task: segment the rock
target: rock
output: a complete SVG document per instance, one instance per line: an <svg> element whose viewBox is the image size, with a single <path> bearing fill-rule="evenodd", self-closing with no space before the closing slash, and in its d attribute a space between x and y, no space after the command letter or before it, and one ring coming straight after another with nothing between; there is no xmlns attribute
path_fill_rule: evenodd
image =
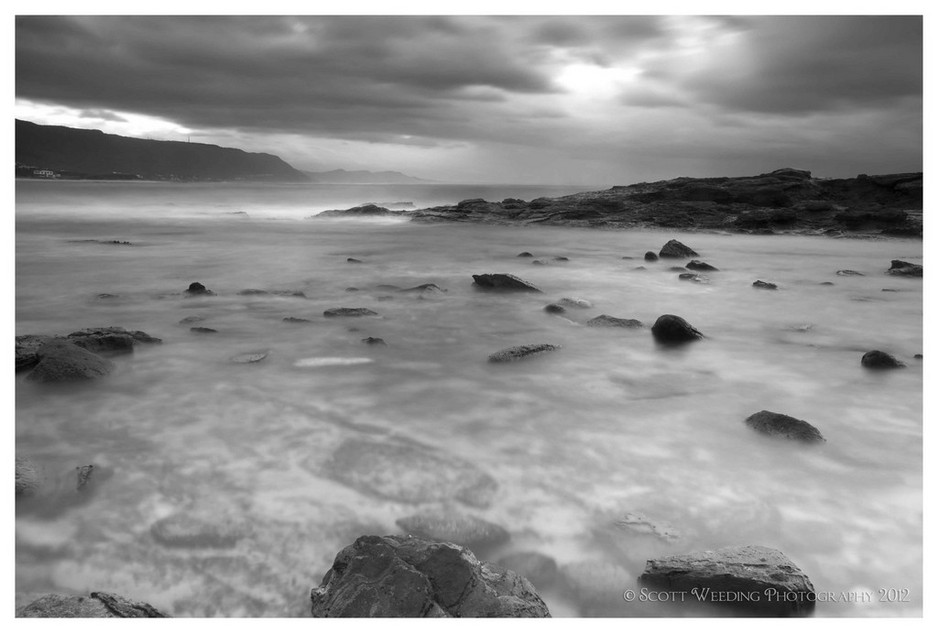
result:
<svg viewBox="0 0 938 633"><path fill-rule="evenodd" d="M63 339L53 339L43 344L36 352L40 360L26 377L27 380L43 383L86 380L102 377L110 373L114 366L112 362Z"/></svg>
<svg viewBox="0 0 938 633"><path fill-rule="evenodd" d="M627 512L622 518L614 522L614 527L620 530L626 530L633 533L651 535L669 543L677 541L681 538L680 532L668 523L660 521L655 521L649 518L641 512Z"/></svg>
<svg viewBox="0 0 938 633"><path fill-rule="evenodd" d="M555 256L554 258L553 256L553 261L570 261L568 257L564 256Z"/></svg>
<svg viewBox="0 0 938 633"><path fill-rule="evenodd" d="M923 266L921 265L913 264L899 260L891 260L891 267L886 272L891 275L909 276L918 277L923 277Z"/></svg>
<svg viewBox="0 0 938 633"><path fill-rule="evenodd" d="M387 346L387 343L381 338L372 337L362 338L360 341L368 345L372 345Z"/></svg>
<svg viewBox="0 0 938 633"><path fill-rule="evenodd" d="M686 271L685 267L679 266L673 266L668 269L668 270L672 272L677 272L682 273Z"/></svg>
<svg viewBox="0 0 938 633"><path fill-rule="evenodd" d="M359 288L355 287L347 287L345 290L345 292L359 292L360 290Z"/></svg>
<svg viewBox="0 0 938 633"><path fill-rule="evenodd" d="M592 327L614 327L635 328L639 328L643 327L642 322L634 319L625 319L613 317L609 315L603 314L587 321L586 325Z"/></svg>
<svg viewBox="0 0 938 633"><path fill-rule="evenodd" d="M827 286L831 286L836 285L832 282L828 281L823 281L825 282L820 282L819 285Z"/></svg>
<svg viewBox="0 0 938 633"><path fill-rule="evenodd" d="M767 435L782 437L793 440L808 442L821 442L826 441L817 428L805 421L786 415L763 410L746 418L745 423L751 428Z"/></svg>
<svg viewBox="0 0 938 633"><path fill-rule="evenodd" d="M192 282L189 286L185 293L190 296L204 295L207 296L214 296L215 293L207 289L204 285L199 282Z"/></svg>
<svg viewBox="0 0 938 633"><path fill-rule="evenodd" d="M813 611L815 602L814 588L809 579L794 563L778 550L760 546L737 546L714 550L648 560L639 581L646 586L668 591L686 591L723 607L735 608L764 615L807 615Z"/></svg>
<svg viewBox="0 0 938 633"><path fill-rule="evenodd" d="M390 443L351 438L341 445L326 468L331 478L366 494L408 503L445 502L456 500L474 507L484 508L490 505L498 486L493 478L473 464L443 451L434 451L416 444L398 442Z"/></svg>
<svg viewBox="0 0 938 633"><path fill-rule="evenodd" d="M534 265L546 265L546 263L545 262L541 260L536 259L531 262Z"/></svg>
<svg viewBox="0 0 938 633"><path fill-rule="evenodd" d="M593 304L588 300L577 298L564 297L556 302L559 305L567 308L588 309L593 307Z"/></svg>
<svg viewBox="0 0 938 633"><path fill-rule="evenodd" d="M84 490L91 480L92 476L95 471L95 468L93 464L88 464L90 465L80 466L75 468L76 473L76 491Z"/></svg>
<svg viewBox="0 0 938 633"><path fill-rule="evenodd" d="M288 323L309 323L313 322L309 319L296 317L289 316L291 317L284 317L281 321Z"/></svg>
<svg viewBox="0 0 938 633"><path fill-rule="evenodd" d="M196 326L190 328L190 332L199 334L203 334L218 333L218 330L212 328Z"/></svg>
<svg viewBox="0 0 938 633"><path fill-rule="evenodd" d="M470 550L450 543L441 543L413 537L389 536L362 536L338 554L332 567L325 575L320 586L311 591L311 612L314 617L549 617L549 611L530 583L514 572L486 562L480 562Z"/></svg>
<svg viewBox="0 0 938 633"><path fill-rule="evenodd" d="M488 362L510 362L528 358L548 352L560 349L562 346L543 343L541 344L524 345L507 348L493 354L488 357Z"/></svg>
<svg viewBox="0 0 938 633"><path fill-rule="evenodd" d="M672 239L662 247L658 254L659 258L688 258L698 256L697 252L676 240Z"/></svg>
<svg viewBox="0 0 938 633"><path fill-rule="evenodd" d="M250 352L238 354L230 358L230 362L241 364L248 364L260 362L268 356L268 352Z"/></svg>
<svg viewBox="0 0 938 633"><path fill-rule="evenodd" d="M348 262L346 263L363 263L363 261L359 259L349 257L346 261Z"/></svg>
<svg viewBox="0 0 938 633"><path fill-rule="evenodd" d="M545 306L543 311L553 314L561 314L567 311L563 306L553 303Z"/></svg>
<svg viewBox="0 0 938 633"><path fill-rule="evenodd" d="M447 290L438 286L438 285L431 283L426 283L410 288L399 290L399 292L406 293L445 293Z"/></svg>
<svg viewBox="0 0 938 633"><path fill-rule="evenodd" d="M498 559L497 564L502 567L511 570L530 581L536 588L545 589L551 587L557 579L558 573L558 566L553 558L540 552L528 551L510 553Z"/></svg>
<svg viewBox="0 0 938 633"><path fill-rule="evenodd" d="M777 290L778 286L776 284L769 282L765 282L761 280L756 280L752 285L753 287L762 289L771 290Z"/></svg>
<svg viewBox="0 0 938 633"><path fill-rule="evenodd" d="M243 529L224 517L215 517L209 513L198 513L178 512L153 523L150 532L156 541L165 546L175 548L207 548L224 549L234 547L239 539L244 536Z"/></svg>
<svg viewBox="0 0 938 633"><path fill-rule="evenodd" d="M647 270L645 266L639 266L634 268L631 270L639 271L643 271Z"/></svg>
<svg viewBox="0 0 938 633"><path fill-rule="evenodd" d="M205 317L199 316L189 316L185 317L178 322L180 324L187 324L205 321Z"/></svg>
<svg viewBox="0 0 938 633"><path fill-rule="evenodd" d="M888 353L877 350L873 350L864 354L861 360L861 366L872 369L882 369L901 368L907 366Z"/></svg>
<svg viewBox="0 0 938 633"><path fill-rule="evenodd" d="M378 316L378 313L366 308L351 308L339 307L341 308L336 308L325 310L323 314L326 317L351 317L374 316Z"/></svg>
<svg viewBox="0 0 938 633"><path fill-rule="evenodd" d="M645 253L644 258L645 261L652 262L658 261L659 258L657 254L656 255L653 251L649 251Z"/></svg>
<svg viewBox="0 0 938 633"><path fill-rule="evenodd" d="M41 483L41 479L38 469L28 458L22 457L15 457L15 495L27 497L35 494L39 489Z"/></svg>
<svg viewBox="0 0 938 633"><path fill-rule="evenodd" d="M532 258L534 257L532 253L526 251L518 254L517 257L526 258Z"/></svg>
<svg viewBox="0 0 938 633"><path fill-rule="evenodd" d="M360 206L351 208L344 210L326 210L312 217L316 218L325 217L362 216L375 216L398 215L384 207L372 204L366 204Z"/></svg>
<svg viewBox="0 0 938 633"><path fill-rule="evenodd" d="M915 359L919 359L919 360L923 359L923 354L915 354L914 357Z"/></svg>
<svg viewBox="0 0 938 633"><path fill-rule="evenodd" d="M712 271L718 271L719 269L713 266L699 260L692 260L688 264L684 267L691 270Z"/></svg>
<svg viewBox="0 0 938 633"><path fill-rule="evenodd" d="M396 524L407 534L437 541L443 541L470 548L476 551L488 549L502 544L510 540L510 534L502 527L475 516L453 511L444 512L425 512L397 520Z"/></svg>
<svg viewBox="0 0 938 633"><path fill-rule="evenodd" d="M682 273L678 276L680 280L691 281L697 283L709 283L709 279L705 276L694 273Z"/></svg>
<svg viewBox="0 0 938 633"><path fill-rule="evenodd" d="M238 292L237 294L243 296L267 295L271 294L268 291L259 289L245 289Z"/></svg>
<svg viewBox="0 0 938 633"><path fill-rule="evenodd" d="M857 271L848 269L839 270L835 273L839 276L865 276L864 274Z"/></svg>
<svg viewBox="0 0 938 633"><path fill-rule="evenodd" d="M115 594L100 592L91 592L89 597L81 596L69 596L58 594L47 594L20 609L16 613L17 618L158 618L170 617L147 603L132 601Z"/></svg>
<svg viewBox="0 0 938 633"><path fill-rule="evenodd" d="M681 317L674 315L666 314L659 317L656 321L651 330L656 341L663 344L677 344L689 342L703 338L702 333L697 330Z"/></svg>
<svg viewBox="0 0 938 633"><path fill-rule="evenodd" d="M472 275L476 286L485 290L516 291L541 292L536 286L513 275L509 274L483 274L481 275Z"/></svg>
<svg viewBox="0 0 938 633"><path fill-rule="evenodd" d="M68 334L67 339L80 347L97 354L112 354L131 353L137 343L153 344L162 343L161 339L153 337L142 331L129 331L121 327L101 327L97 328L87 328Z"/></svg>
<svg viewBox="0 0 938 633"><path fill-rule="evenodd" d="M46 343L54 339L54 337L42 335L22 335L15 338L16 372L23 371L34 367L40 360L38 353L39 348Z"/></svg>

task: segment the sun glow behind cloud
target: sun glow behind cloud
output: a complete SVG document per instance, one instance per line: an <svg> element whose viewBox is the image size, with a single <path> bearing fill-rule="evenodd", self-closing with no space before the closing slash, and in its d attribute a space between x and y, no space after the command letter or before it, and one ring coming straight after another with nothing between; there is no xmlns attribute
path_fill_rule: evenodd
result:
<svg viewBox="0 0 938 633"><path fill-rule="evenodd" d="M595 65L578 63L564 67L556 78L557 83L575 96L587 99L611 99L619 95L625 86L634 81L641 75L641 70L634 68L604 67Z"/></svg>
<svg viewBox="0 0 938 633"><path fill-rule="evenodd" d="M14 108L16 118L44 125L57 125L76 128L100 130L106 133L141 138L150 138L160 140L185 140L194 130L165 119L142 114L99 108L80 109L57 104L53 105L17 98Z"/></svg>

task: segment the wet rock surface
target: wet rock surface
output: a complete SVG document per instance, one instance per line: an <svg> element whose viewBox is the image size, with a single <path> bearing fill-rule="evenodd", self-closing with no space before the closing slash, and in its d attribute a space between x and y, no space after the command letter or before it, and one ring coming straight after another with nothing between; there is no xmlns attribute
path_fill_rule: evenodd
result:
<svg viewBox="0 0 938 633"><path fill-rule="evenodd" d="M492 363L497 363L512 362L541 355L545 353L561 349L561 346L552 344L543 343L536 344L516 346L504 349L492 354L488 357L488 361Z"/></svg>
<svg viewBox="0 0 938 633"><path fill-rule="evenodd" d="M585 299L570 297L563 297L556 302L557 304L566 308L586 309L593 308L593 303Z"/></svg>
<svg viewBox="0 0 938 633"><path fill-rule="evenodd" d="M532 284L514 275L505 273L490 274L472 275L476 287L487 290L510 291L535 292L541 292L541 290Z"/></svg>
<svg viewBox="0 0 938 633"><path fill-rule="evenodd" d="M808 422L783 414L763 410L748 417L745 421L746 425L755 430L768 435L806 442L821 442L825 441L819 430Z"/></svg>
<svg viewBox="0 0 938 633"><path fill-rule="evenodd" d="M21 618L157 618L171 617L147 603L130 600L115 594L100 592L91 592L89 596L71 596L59 594L48 594L32 602L16 612L16 617Z"/></svg>
<svg viewBox="0 0 938 633"><path fill-rule="evenodd" d="M554 303L546 305L543 309L544 311L551 314L562 314L566 312L566 308L564 306Z"/></svg>
<svg viewBox="0 0 938 633"><path fill-rule="evenodd" d="M917 277L923 277L923 266L902 261L903 260L892 260L890 268L886 272L891 275Z"/></svg>
<svg viewBox="0 0 938 633"><path fill-rule="evenodd" d="M315 617L550 617L549 611L529 581L512 571L478 560L470 550L456 545L412 537L390 536L363 536L340 552L319 586L311 591L311 614Z"/></svg>
<svg viewBox="0 0 938 633"><path fill-rule="evenodd" d="M699 260L692 260L684 266L689 270L708 271L718 271L719 269L711 265L706 263Z"/></svg>
<svg viewBox="0 0 938 633"><path fill-rule="evenodd" d="M26 377L27 380L42 383L69 382L91 380L108 375L113 370L114 365L111 361L84 349L64 339L53 339L40 346L36 352L40 360Z"/></svg>
<svg viewBox="0 0 938 633"><path fill-rule="evenodd" d="M873 369L887 369L902 368L907 366L890 354L879 350L873 350L864 354L861 360L861 365L866 368Z"/></svg>
<svg viewBox="0 0 938 633"><path fill-rule="evenodd" d="M163 341L142 331L130 331L123 328L111 327L87 328L70 333L66 338L75 344L89 351L100 354L116 354L132 352L135 345L140 344L157 344Z"/></svg>
<svg viewBox="0 0 938 633"><path fill-rule="evenodd" d="M641 321L634 319L619 318L604 314L602 314L586 322L586 325L590 327L609 327L632 328L640 328L644 326Z"/></svg>
<svg viewBox="0 0 938 633"><path fill-rule="evenodd" d="M652 251L649 251L644 254L644 260L649 262L653 262L658 261L659 258L657 254Z"/></svg>
<svg viewBox="0 0 938 633"><path fill-rule="evenodd" d="M189 286L185 292L186 295L191 296L213 296L216 294L205 287L202 283L198 282L192 282Z"/></svg>
<svg viewBox="0 0 938 633"><path fill-rule="evenodd" d="M660 250L658 254L658 258L688 258L698 256L698 253L678 240L672 239L665 244Z"/></svg>
<svg viewBox="0 0 938 633"><path fill-rule="evenodd" d="M681 317L669 314L665 314L658 318L652 328L652 333L656 341L663 344L680 344L694 341L703 338L703 334Z"/></svg>
<svg viewBox="0 0 938 633"><path fill-rule="evenodd" d="M768 290L777 290L778 286L775 284L770 282L766 282L761 280L756 280L752 285L754 288Z"/></svg>
<svg viewBox="0 0 938 633"><path fill-rule="evenodd" d="M484 551L507 542L510 538L508 531L500 526L475 516L452 510L428 511L397 520L396 524L406 534L438 541L448 542L467 547L476 552Z"/></svg>

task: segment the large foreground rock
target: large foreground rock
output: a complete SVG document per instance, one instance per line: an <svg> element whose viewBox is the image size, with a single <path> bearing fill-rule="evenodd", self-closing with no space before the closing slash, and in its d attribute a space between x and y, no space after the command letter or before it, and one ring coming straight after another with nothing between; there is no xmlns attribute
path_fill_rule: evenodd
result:
<svg viewBox="0 0 938 633"><path fill-rule="evenodd" d="M815 604L814 588L809 579L794 563L778 550L760 546L734 546L720 549L648 560L644 571L638 580L645 585L667 591L688 591L687 600L710 601L723 607L734 607L743 611L765 615L807 615L813 611Z"/></svg>
<svg viewBox="0 0 938 633"><path fill-rule="evenodd" d="M44 383L89 380L107 375L114 367L112 362L63 339L53 339L43 344L36 353L40 360L33 370L26 376L27 380Z"/></svg>
<svg viewBox="0 0 938 633"><path fill-rule="evenodd" d="M362 536L338 554L331 569L325 575L320 586L311 591L311 612L314 617L550 617L549 611L530 583L514 572L486 562L480 562L470 550L453 544L400 536Z"/></svg>
<svg viewBox="0 0 938 633"><path fill-rule="evenodd" d="M542 343L528 345L516 346L504 349L492 354L488 357L488 361L494 363L511 362L529 358L560 349L561 345Z"/></svg>
<svg viewBox="0 0 938 633"><path fill-rule="evenodd" d="M683 318L675 315L665 314L658 318L652 328L652 333L656 341L663 344L679 344L697 340L703 337L702 333L692 326Z"/></svg>
<svg viewBox="0 0 938 633"><path fill-rule="evenodd" d="M38 353L39 348L46 343L54 339L54 337L43 335L22 335L15 338L16 372L23 371L34 367L40 360Z"/></svg>
<svg viewBox="0 0 938 633"><path fill-rule="evenodd" d="M170 617L147 603L133 601L114 594L93 591L89 596L69 596L58 594L46 594L18 611L16 617L33 618L159 618Z"/></svg>
<svg viewBox="0 0 938 633"><path fill-rule="evenodd" d="M506 543L510 538L508 531L498 525L478 517L451 510L447 511L432 511L424 512L397 520L396 524L407 534L433 540L447 542L471 548L476 552Z"/></svg>
<svg viewBox="0 0 938 633"><path fill-rule="evenodd" d="M807 442L821 442L825 441L819 430L808 422L783 414L763 410L748 417L745 421L746 425L764 434Z"/></svg>
<svg viewBox="0 0 938 633"><path fill-rule="evenodd" d="M919 277L923 277L923 266L902 261L903 260L892 260L890 269L886 271L889 274L893 275Z"/></svg>
<svg viewBox="0 0 938 633"><path fill-rule="evenodd" d="M697 257L698 253L677 240L672 239L662 247L658 255L661 258L684 258Z"/></svg>
<svg viewBox="0 0 938 633"><path fill-rule="evenodd" d="M495 274L490 274L472 275L475 285L480 288L487 290L514 291L541 292L541 290L532 284L513 275L497 273Z"/></svg>
<svg viewBox="0 0 938 633"><path fill-rule="evenodd" d="M484 508L491 504L497 485L492 477L473 464L443 451L435 451L416 444L402 443L384 443L361 439L349 439L338 448L327 468L331 477L361 492L384 498L410 503L439 502L457 500L474 507Z"/></svg>

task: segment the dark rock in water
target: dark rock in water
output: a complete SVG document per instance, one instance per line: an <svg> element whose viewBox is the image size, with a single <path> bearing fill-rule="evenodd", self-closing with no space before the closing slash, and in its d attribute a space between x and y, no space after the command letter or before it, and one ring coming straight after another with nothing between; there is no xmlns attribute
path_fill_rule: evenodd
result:
<svg viewBox="0 0 938 633"><path fill-rule="evenodd" d="M191 296L203 295L208 296L214 296L215 293L207 289L204 285L199 282L192 282L189 286L185 293Z"/></svg>
<svg viewBox="0 0 938 633"><path fill-rule="evenodd" d="M360 291L360 289L356 287L349 287L345 289L345 292L356 292Z"/></svg>
<svg viewBox="0 0 938 633"><path fill-rule="evenodd" d="M691 270L714 271L718 271L719 269L711 265L706 263L699 260L691 260L688 264L684 267Z"/></svg>
<svg viewBox="0 0 938 633"><path fill-rule="evenodd" d="M829 281L824 281L826 282L820 282L819 285L830 286L836 285L834 283Z"/></svg>
<svg viewBox="0 0 938 633"><path fill-rule="evenodd" d="M569 258L564 256L555 256L553 259L553 261L569 261Z"/></svg>
<svg viewBox="0 0 938 633"><path fill-rule="evenodd" d="M659 258L657 254L656 254L652 251L647 251L644 256L644 260L650 262L658 261Z"/></svg>
<svg viewBox="0 0 938 633"><path fill-rule="evenodd" d="M864 274L857 271L848 269L839 270L835 273L839 276L865 276Z"/></svg>
<svg viewBox="0 0 938 633"><path fill-rule="evenodd" d="M180 324L187 324L205 321L205 317L199 316L189 316L185 317L178 322Z"/></svg>
<svg viewBox="0 0 938 633"><path fill-rule="evenodd" d="M563 306L553 303L545 306L543 311L553 314L561 314L567 311Z"/></svg>
<svg viewBox="0 0 938 633"><path fill-rule="evenodd" d="M116 299L120 298L120 295L108 293L101 293L96 295L96 299L101 300L105 300Z"/></svg>
<svg viewBox="0 0 938 633"><path fill-rule="evenodd" d="M376 442L351 438L340 446L326 469L332 478L366 494L407 503L421 503L457 500L474 507L484 508L489 506L498 486L493 478L473 464L444 451L434 451L416 444Z"/></svg>
<svg viewBox="0 0 938 633"><path fill-rule="evenodd" d="M201 334L217 333L219 331L212 328L196 326L190 328L190 332Z"/></svg>
<svg viewBox="0 0 938 633"><path fill-rule="evenodd" d="M634 268L633 269L633 270L638 271L643 271L647 270L645 266L639 266Z"/></svg>
<svg viewBox="0 0 938 633"><path fill-rule="evenodd" d="M668 269L668 270L672 272L683 272L687 270L684 267L680 266L673 266Z"/></svg>
<svg viewBox="0 0 938 633"><path fill-rule="evenodd" d="M682 273L678 276L680 280L691 281L697 283L709 283L709 279L705 276L694 273Z"/></svg>
<svg viewBox="0 0 938 633"><path fill-rule="evenodd" d="M697 252L676 240L672 239L662 247L658 254L659 258L688 258L698 256Z"/></svg>
<svg viewBox="0 0 938 633"><path fill-rule="evenodd" d="M915 354L913 357L920 360L923 359L923 354Z"/></svg>
<svg viewBox="0 0 938 633"><path fill-rule="evenodd" d="M815 603L814 587L807 576L794 563L778 550L760 546L738 546L649 560L639 581L646 586L669 591L688 591L723 607L740 609L746 612L775 616L806 615L813 611Z"/></svg>
<svg viewBox="0 0 938 633"><path fill-rule="evenodd" d="M592 327L614 327L635 328L639 328L643 327L642 322L634 319L625 319L613 317L609 315L603 314L587 321L586 325Z"/></svg>
<svg viewBox="0 0 938 633"><path fill-rule="evenodd" d="M91 592L89 596L68 596L60 594L47 594L15 612L17 618L159 618L170 617L147 603L129 600L115 594L100 592Z"/></svg>
<svg viewBox="0 0 938 633"><path fill-rule="evenodd" d="M499 566L511 570L530 581L536 588L545 589L553 585L557 578L558 568L555 560L551 557L540 552L524 551L509 554L496 561Z"/></svg>
<svg viewBox="0 0 938 633"><path fill-rule="evenodd" d="M338 554L331 569L325 575L320 586L311 591L311 612L314 617L549 617L549 611L529 581L515 573L487 562L480 562L469 549L449 543L441 543L414 537L392 536L362 536Z"/></svg>
<svg viewBox="0 0 938 633"><path fill-rule="evenodd" d="M820 442L825 441L819 430L808 422L786 415L763 410L746 418L745 423L751 428L768 435L807 442Z"/></svg>
<svg viewBox="0 0 938 633"><path fill-rule="evenodd" d="M546 265L546 263L544 261L535 259L531 263L534 265Z"/></svg>
<svg viewBox="0 0 938 633"><path fill-rule="evenodd" d="M315 218L334 217L361 216L377 216L396 215L400 212L395 213L384 207L371 204L368 204L343 210L327 210L311 217Z"/></svg>
<svg viewBox="0 0 938 633"><path fill-rule="evenodd" d="M346 261L349 263L363 263L363 261L359 259L349 257Z"/></svg>
<svg viewBox="0 0 938 633"><path fill-rule="evenodd" d="M376 202L378 203L370 202L363 203L359 206L375 206L391 210L396 209L415 209L415 204L411 201L398 201L394 202Z"/></svg>
<svg viewBox="0 0 938 633"><path fill-rule="evenodd" d="M308 323L313 322L309 319L307 319L298 317L294 317L284 317L281 321L288 323Z"/></svg>
<svg viewBox="0 0 938 633"><path fill-rule="evenodd" d="M923 277L923 266L921 265L913 264L899 260L891 260L891 267L886 272L891 275L909 276L918 277Z"/></svg>
<svg viewBox="0 0 938 633"><path fill-rule="evenodd" d="M559 305L568 308L588 309L593 307L593 304L589 301L584 299L567 297L563 297L555 303Z"/></svg>
<svg viewBox="0 0 938 633"><path fill-rule="evenodd" d="M525 251L518 254L517 257L529 258L533 258L533 254L529 252Z"/></svg>
<svg viewBox="0 0 938 633"><path fill-rule="evenodd" d="M89 465L81 466L75 468L76 474L76 490L82 490L90 483L95 468L93 464Z"/></svg>
<svg viewBox="0 0 938 633"><path fill-rule="evenodd" d="M776 284L769 282L765 282L761 280L756 280L752 285L753 287L762 289L773 290L777 290L778 286Z"/></svg>
<svg viewBox="0 0 938 633"><path fill-rule="evenodd" d="M245 535L241 526L234 524L225 518L214 518L207 514L179 512L154 522L150 529L151 533L155 540L164 546L176 548L215 548L220 549L234 547L239 539Z"/></svg>
<svg viewBox="0 0 938 633"><path fill-rule="evenodd" d="M674 315L666 314L659 317L656 321L651 330L654 337L657 342L665 344L677 344L689 342L703 338L702 333L697 330L681 317Z"/></svg>
<svg viewBox="0 0 938 633"><path fill-rule="evenodd" d="M26 377L27 380L44 383L86 380L102 377L110 373L114 366L112 362L63 339L53 339L40 346L36 352L40 360Z"/></svg>
<svg viewBox="0 0 938 633"><path fill-rule="evenodd" d="M438 285L431 283L426 283L414 287L400 290L399 292L406 293L445 293L447 290L438 286Z"/></svg>
<svg viewBox="0 0 938 633"><path fill-rule="evenodd" d="M557 345L543 343L541 344L523 345L504 349L489 356L488 362L510 362L528 358L559 349L562 347Z"/></svg>
<svg viewBox="0 0 938 633"><path fill-rule="evenodd" d="M259 362L263 360L268 356L268 352L250 352L238 354L230 358L230 362L241 364L250 364Z"/></svg>
<svg viewBox="0 0 938 633"><path fill-rule="evenodd" d="M542 292L532 284L513 275L495 273L497 274L490 274L472 275L475 285L480 288L488 290Z"/></svg>
<svg viewBox="0 0 938 633"><path fill-rule="evenodd" d="M46 343L54 339L54 337L42 335L22 335L15 337L16 372L23 371L34 367L40 360L38 353L39 348Z"/></svg>
<svg viewBox="0 0 938 633"><path fill-rule="evenodd" d="M41 479L38 469L28 458L22 457L15 457L15 496L32 496L38 491L41 483Z"/></svg>
<svg viewBox="0 0 938 633"><path fill-rule="evenodd" d="M400 519L395 522L406 534L434 540L452 543L478 551L494 547L510 540L510 535L503 527L474 516L452 511L444 512L426 512Z"/></svg>
<svg viewBox="0 0 938 633"><path fill-rule="evenodd" d="M71 333L66 337L76 345L94 353L103 354L113 354L130 353L137 343L153 344L162 342L160 338L153 337L141 331L129 331L119 327L102 327L100 328L88 328Z"/></svg>
<svg viewBox="0 0 938 633"><path fill-rule="evenodd" d="M387 343L381 338L371 337L367 337L360 340L364 343L368 345L372 345L387 346Z"/></svg>
<svg viewBox="0 0 938 633"><path fill-rule="evenodd" d="M907 366L888 353L877 350L873 350L864 354L861 360L861 366L872 369L882 369L901 368Z"/></svg>
<svg viewBox="0 0 938 633"><path fill-rule="evenodd" d="M353 308L339 307L341 308L336 308L325 310L323 314L326 317L351 317L374 316L378 316L378 313L366 308Z"/></svg>
<svg viewBox="0 0 938 633"><path fill-rule="evenodd" d="M260 289L245 289L238 292L237 294L243 296L266 295L270 294L268 291Z"/></svg>

